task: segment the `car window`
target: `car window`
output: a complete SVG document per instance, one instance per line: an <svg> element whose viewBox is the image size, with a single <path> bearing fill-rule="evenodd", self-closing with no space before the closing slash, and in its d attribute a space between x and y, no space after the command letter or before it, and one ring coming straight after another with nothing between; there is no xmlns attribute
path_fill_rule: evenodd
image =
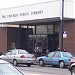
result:
<svg viewBox="0 0 75 75"><path fill-rule="evenodd" d="M73 57L73 55L71 53L67 52L62 52L63 56L66 57Z"/></svg>
<svg viewBox="0 0 75 75"><path fill-rule="evenodd" d="M49 56L50 58L53 57L53 56L55 52L52 52L48 54L48 58Z"/></svg>
<svg viewBox="0 0 75 75"><path fill-rule="evenodd" d="M28 54L28 52L24 50L18 50L18 54Z"/></svg>
<svg viewBox="0 0 75 75"><path fill-rule="evenodd" d="M9 64L0 64L0 75L22 75L18 70L11 65Z"/></svg>
<svg viewBox="0 0 75 75"><path fill-rule="evenodd" d="M8 52L7 54L6 52L6 55L10 55L11 53L12 52Z"/></svg>
<svg viewBox="0 0 75 75"><path fill-rule="evenodd" d="M16 50L15 50L11 52L11 55L16 55L17 51L16 53Z"/></svg>
<svg viewBox="0 0 75 75"><path fill-rule="evenodd" d="M54 56L52 57L59 58L59 52L55 52Z"/></svg>

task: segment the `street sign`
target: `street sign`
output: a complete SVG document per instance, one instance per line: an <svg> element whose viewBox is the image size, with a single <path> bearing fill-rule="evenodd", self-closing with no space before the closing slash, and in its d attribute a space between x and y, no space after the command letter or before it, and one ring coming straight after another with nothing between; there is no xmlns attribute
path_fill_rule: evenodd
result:
<svg viewBox="0 0 75 75"><path fill-rule="evenodd" d="M64 31L63 36L63 38L67 38L67 33L68 32Z"/></svg>

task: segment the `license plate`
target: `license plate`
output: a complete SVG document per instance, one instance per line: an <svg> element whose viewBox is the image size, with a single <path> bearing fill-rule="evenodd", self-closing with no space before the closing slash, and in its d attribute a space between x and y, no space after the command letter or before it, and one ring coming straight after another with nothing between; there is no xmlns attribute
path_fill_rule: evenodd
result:
<svg viewBox="0 0 75 75"><path fill-rule="evenodd" d="M31 60L28 60L27 63L31 63Z"/></svg>

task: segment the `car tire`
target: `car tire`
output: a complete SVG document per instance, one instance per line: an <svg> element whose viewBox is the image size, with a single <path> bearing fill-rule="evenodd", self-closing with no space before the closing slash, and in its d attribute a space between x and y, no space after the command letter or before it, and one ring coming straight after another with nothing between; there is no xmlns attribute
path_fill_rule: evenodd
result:
<svg viewBox="0 0 75 75"><path fill-rule="evenodd" d="M13 65L18 66L17 60L13 60Z"/></svg>
<svg viewBox="0 0 75 75"><path fill-rule="evenodd" d="M60 61L59 63L59 67L62 68L66 67L65 66L65 65L64 61Z"/></svg>
<svg viewBox="0 0 75 75"><path fill-rule="evenodd" d="M39 66L44 66L44 62L41 58L41 60L39 60Z"/></svg>
<svg viewBox="0 0 75 75"><path fill-rule="evenodd" d="M75 75L75 67L73 67L71 71L71 75Z"/></svg>
<svg viewBox="0 0 75 75"><path fill-rule="evenodd" d="M27 64L27 67L30 67L31 65L32 64Z"/></svg>

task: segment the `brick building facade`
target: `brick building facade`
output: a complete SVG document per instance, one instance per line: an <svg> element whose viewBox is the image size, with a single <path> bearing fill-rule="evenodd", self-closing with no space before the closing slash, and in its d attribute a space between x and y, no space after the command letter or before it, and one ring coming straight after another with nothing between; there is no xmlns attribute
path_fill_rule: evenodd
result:
<svg viewBox="0 0 75 75"><path fill-rule="evenodd" d="M0 52L4 52L13 48L19 48L28 50L29 45L28 47L29 43L28 45L29 41L29 35L33 35L33 31L32 28L28 29L26 28L22 28L8 27L1 27L0 30ZM75 54L75 21L73 20L71 21L65 21L64 24L64 31L68 32L67 33L67 37L65 38L63 38L63 48L67 49L66 50L71 52ZM55 25L58 25L59 23L59 30L60 28L60 22L56 22ZM59 42L58 46L60 47L60 40L58 41ZM50 45L47 45L50 47L51 44L52 43L49 43ZM52 51L54 51L53 49ZM59 38L60 39L60 36Z"/></svg>

